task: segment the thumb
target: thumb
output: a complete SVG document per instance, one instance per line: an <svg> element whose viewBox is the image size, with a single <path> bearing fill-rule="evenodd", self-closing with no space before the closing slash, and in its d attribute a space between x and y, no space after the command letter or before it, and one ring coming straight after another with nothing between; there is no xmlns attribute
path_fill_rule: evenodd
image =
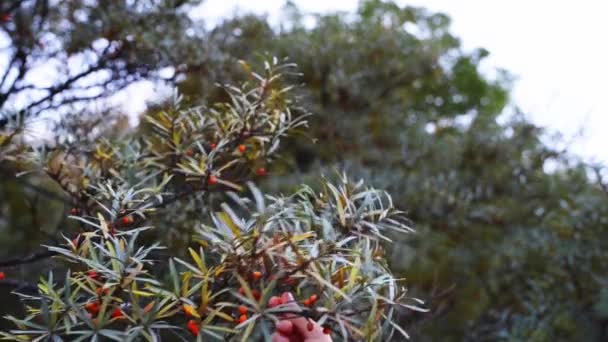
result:
<svg viewBox="0 0 608 342"><path fill-rule="evenodd" d="M306 340L311 339L324 341L327 335L323 334L323 328L313 320L305 317L296 313L286 315L283 319L292 323L294 332L295 332ZM282 293L281 299L282 303L295 312L300 312L304 310L297 304L293 295L289 292Z"/></svg>

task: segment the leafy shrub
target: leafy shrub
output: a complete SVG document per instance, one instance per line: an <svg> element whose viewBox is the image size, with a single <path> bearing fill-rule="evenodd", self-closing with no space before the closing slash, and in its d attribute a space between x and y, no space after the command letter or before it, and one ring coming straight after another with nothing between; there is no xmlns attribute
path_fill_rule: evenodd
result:
<svg viewBox="0 0 608 342"><path fill-rule="evenodd" d="M7 340L143 340L207 338L230 339L269 338L273 324L283 316L300 315L319 321L328 333L345 340L387 340L396 333L409 336L395 321L402 310L424 311L419 300L408 297L402 281L394 277L386 262L383 243L390 243L389 235L412 232L403 213L394 207L389 194L340 177L335 184L325 179L320 191L304 185L290 196L265 196L251 181L268 176L268 166L276 158L281 139L305 127L307 115L290 96L289 78L297 77L293 65L274 60L265 63L263 75L252 71L247 63L241 63L248 80L239 86L223 86L228 101L210 106L184 107L181 96L175 96L173 107L149 113L139 134L112 136L113 125L96 124L91 126L70 115L56 129L62 133L55 147L34 148L18 137L21 128L2 136L1 161L16 172L41 174L56 182L74 205L69 214L77 223L76 232L60 244L47 246L49 255L65 261L69 268L63 276L51 269L30 292L20 291L28 310L24 318L9 316L16 328L1 335ZM163 243L171 242L176 230L187 232L181 255L174 255ZM298 302L269 307L269 298L287 291L293 292ZM158 235L154 220L166 225Z"/></svg>

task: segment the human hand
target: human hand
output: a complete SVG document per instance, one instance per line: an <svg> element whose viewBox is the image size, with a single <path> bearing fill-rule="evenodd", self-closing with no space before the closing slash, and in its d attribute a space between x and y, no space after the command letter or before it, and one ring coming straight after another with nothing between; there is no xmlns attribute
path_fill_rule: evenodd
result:
<svg viewBox="0 0 608 342"><path fill-rule="evenodd" d="M272 342L332 342L332 338L329 334L325 334L322 327L318 323L311 319L301 316L296 316L292 318L286 318L276 323L276 331L272 336ZM293 306L295 310L298 307L293 296L290 292L284 292L281 297L274 296L270 299L269 304L272 307L283 304L287 304Z"/></svg>

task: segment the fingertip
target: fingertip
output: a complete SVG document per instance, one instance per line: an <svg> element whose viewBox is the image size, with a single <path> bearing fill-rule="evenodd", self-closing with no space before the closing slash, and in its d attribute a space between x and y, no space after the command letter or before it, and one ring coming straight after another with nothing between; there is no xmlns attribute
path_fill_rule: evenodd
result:
<svg viewBox="0 0 608 342"><path fill-rule="evenodd" d="M276 330L282 334L285 335L289 335L293 334L294 327L292 322L288 320L282 320L284 321L279 321L276 325Z"/></svg>
<svg viewBox="0 0 608 342"><path fill-rule="evenodd" d="M289 337L284 336L279 333L276 333L272 335L271 341L274 342L290 342L290 341Z"/></svg>
<svg viewBox="0 0 608 342"><path fill-rule="evenodd" d="M293 296L290 292L284 292L281 296L281 301L282 299L283 303L290 303L295 302L295 298Z"/></svg>

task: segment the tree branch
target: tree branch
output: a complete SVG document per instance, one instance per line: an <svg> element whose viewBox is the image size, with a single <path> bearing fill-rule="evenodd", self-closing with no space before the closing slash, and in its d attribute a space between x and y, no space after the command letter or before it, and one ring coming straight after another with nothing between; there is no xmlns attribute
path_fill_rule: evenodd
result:
<svg viewBox="0 0 608 342"><path fill-rule="evenodd" d="M37 252L24 257L18 257L4 260L0 261L0 267L12 267L24 264L32 263L57 255L57 253L50 251L46 250L46 251Z"/></svg>

